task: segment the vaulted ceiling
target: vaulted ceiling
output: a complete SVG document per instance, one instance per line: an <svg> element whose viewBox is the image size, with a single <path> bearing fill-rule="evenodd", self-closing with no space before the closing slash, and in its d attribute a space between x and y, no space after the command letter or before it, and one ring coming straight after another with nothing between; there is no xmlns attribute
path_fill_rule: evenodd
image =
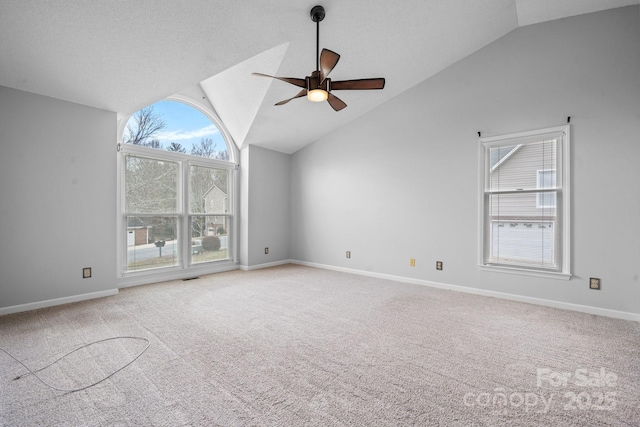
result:
<svg viewBox="0 0 640 427"><path fill-rule="evenodd" d="M639 0L352 0L301 1L297 0L244 1L204 0L177 1L173 0L0 0L0 85L113 111L125 118L140 108L177 93L206 97L219 114L239 147L253 144L288 153L292 153L412 87L520 26L613 8L639 4ZM302 98L275 108L274 103L295 95L299 89L284 82L252 76L252 72L291 77L304 77L315 69L316 24L310 20L309 12L316 3L325 6L326 18L320 23L320 45L339 53L342 57L330 76L336 80L375 77L386 77L386 88L380 91L343 91L336 94L349 105L337 113L326 103L311 103Z"/></svg>

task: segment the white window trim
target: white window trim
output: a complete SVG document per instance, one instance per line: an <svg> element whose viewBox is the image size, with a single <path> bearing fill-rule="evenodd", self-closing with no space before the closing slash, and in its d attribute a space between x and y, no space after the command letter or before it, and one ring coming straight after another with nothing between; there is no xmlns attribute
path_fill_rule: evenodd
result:
<svg viewBox="0 0 640 427"><path fill-rule="evenodd" d="M570 125L563 125L554 127L491 137L482 138L478 140L479 177L478 181L479 185L478 246L478 265L481 270L486 271L567 280L571 279L571 204L570 141ZM487 207L485 203L485 194L489 159L486 155L486 147L492 144L497 144L506 140L533 137L557 132L564 133L560 154L562 158L556 170L556 177L562 177L562 193L561 202L557 209L560 214L559 224L561 228L561 270L557 271L541 270L515 266L485 264L485 254L488 250L488 242L485 242Z"/></svg>
<svg viewBox="0 0 640 427"><path fill-rule="evenodd" d="M239 171L239 152L230 135L219 119L213 112L206 109L201 104L181 95L175 95L166 99L184 103L198 110L204 114L217 126L226 142L230 161L200 158L191 155L146 147L120 143L129 117L119 119L117 148L116 152L117 160L117 175L116 226L118 231L116 239L117 269L117 279L118 287L126 287L162 281L182 279L202 275L239 269ZM171 161L184 161L189 165L198 165L230 169L229 204L232 209L231 220L232 237L229 242L229 260L201 264L189 265L191 253L190 239L183 239L182 253L187 259L178 266L123 273L127 255L124 249L127 236L123 213L124 197L123 185L125 171L122 152L135 155ZM182 212L177 215L189 216L188 207L181 206ZM180 172L180 179L184 181L187 172L183 168ZM184 185L179 185L179 192L183 191ZM180 196L180 200L184 203L184 198Z"/></svg>

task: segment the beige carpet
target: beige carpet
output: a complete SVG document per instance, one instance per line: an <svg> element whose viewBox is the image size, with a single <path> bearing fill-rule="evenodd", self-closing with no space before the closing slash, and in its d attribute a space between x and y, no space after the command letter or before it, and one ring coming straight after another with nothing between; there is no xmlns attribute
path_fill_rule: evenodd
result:
<svg viewBox="0 0 640 427"><path fill-rule="evenodd" d="M187 281L177 281L126 289L114 297L0 317L0 345L32 368L40 368L79 345L114 336L138 336L151 340L150 348L134 363L98 385L79 392L65 393L51 390L29 375L14 381L25 369L0 352L0 425L5 426L188 426L377 426L440 425L640 426L640 327L638 323L347 274L292 265L251 272L234 271ZM144 347L144 342L124 339L104 342L79 351L40 373L44 379L64 388L79 387L97 380L126 363Z"/></svg>

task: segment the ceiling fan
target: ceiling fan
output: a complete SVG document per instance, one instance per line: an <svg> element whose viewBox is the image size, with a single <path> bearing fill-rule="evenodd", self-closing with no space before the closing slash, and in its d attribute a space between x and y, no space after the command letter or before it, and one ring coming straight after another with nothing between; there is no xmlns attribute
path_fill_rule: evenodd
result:
<svg viewBox="0 0 640 427"><path fill-rule="evenodd" d="M315 6L310 10L311 20L317 24L316 53L316 70L304 78L295 78L271 76L260 73L253 73L253 75L274 78L302 88L296 95L291 98L281 101L275 104L276 106L283 105L294 99L307 96L308 100L315 102L327 101L335 111L339 111L348 106L343 101L331 93L331 91L340 90L366 90L383 89L385 84L385 78L377 78L361 79L338 81L332 81L328 76L340 59L340 55L330 50L323 48L321 53L319 53L319 23L325 18L325 9L321 6Z"/></svg>

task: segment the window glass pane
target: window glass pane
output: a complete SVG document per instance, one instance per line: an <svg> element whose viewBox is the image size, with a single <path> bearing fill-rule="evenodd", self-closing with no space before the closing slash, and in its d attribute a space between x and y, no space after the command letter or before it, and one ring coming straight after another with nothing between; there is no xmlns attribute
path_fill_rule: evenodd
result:
<svg viewBox="0 0 640 427"><path fill-rule="evenodd" d="M528 190L538 188L538 178L537 171L542 170L555 169L556 155L556 138L550 138L524 144L489 147L490 168L489 175L489 191L517 190Z"/></svg>
<svg viewBox="0 0 640 427"><path fill-rule="evenodd" d="M191 166L190 185L190 213L225 214L229 212L228 182L229 180L229 170L200 166Z"/></svg>
<svg viewBox="0 0 640 427"><path fill-rule="evenodd" d="M191 244L191 259L192 264L229 259L229 241L230 217L221 215L198 215L190 217L190 227L192 239Z"/></svg>
<svg viewBox="0 0 640 427"><path fill-rule="evenodd" d="M494 263L515 264L533 267L548 268L552 269L557 267L556 255L559 247L559 235L555 208L539 209L535 201L544 196L553 200L554 205L557 196L556 192L548 193L534 193L521 194L502 194L489 196L489 209L490 233L489 242L490 246L488 262Z"/></svg>
<svg viewBox="0 0 640 427"><path fill-rule="evenodd" d="M489 262L504 264L509 264L552 269L557 267L556 257L557 237L555 221L492 221L491 225L490 248L490 257Z"/></svg>
<svg viewBox="0 0 640 427"><path fill-rule="evenodd" d="M127 262L126 271L166 267L178 265L179 260L178 256L179 250L177 243L177 217L173 216L127 216Z"/></svg>
<svg viewBox="0 0 640 427"><path fill-rule="evenodd" d="M177 101L164 100L142 109L135 113L127 122L123 136L123 143L142 146L219 160L230 160L226 141L219 129L207 116L197 109Z"/></svg>
<svg viewBox="0 0 640 427"><path fill-rule="evenodd" d="M178 164L174 162L156 160L127 155L125 160L126 166L125 175L125 212L130 213L176 213L178 209L177 195L178 191Z"/></svg>

